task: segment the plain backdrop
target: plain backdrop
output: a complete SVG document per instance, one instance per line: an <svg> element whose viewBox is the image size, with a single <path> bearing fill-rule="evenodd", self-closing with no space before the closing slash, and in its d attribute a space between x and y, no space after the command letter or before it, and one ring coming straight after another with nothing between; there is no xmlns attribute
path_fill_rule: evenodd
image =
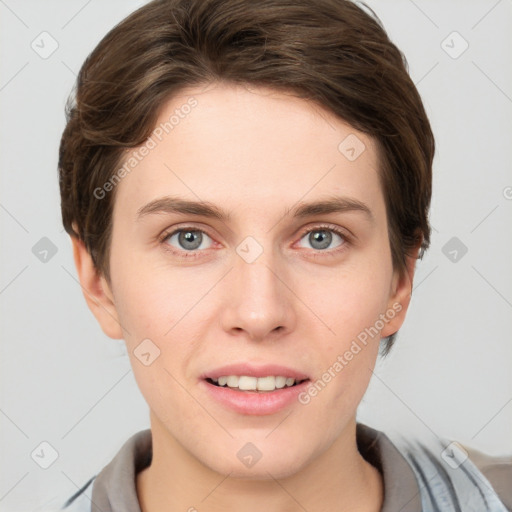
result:
<svg viewBox="0 0 512 512"><path fill-rule="evenodd" d="M61 227L57 171L58 144L64 125L64 105L83 60L110 28L144 2L133 0L0 0L0 51L1 171L0 204L1 247L0 302L1 312L0 511L31 511L73 493L110 461L130 435L149 426L148 409L134 381L122 342L106 338L87 308L76 278L69 239ZM434 229L431 249L418 265L412 306L390 357L378 363L371 385L359 409L359 420L390 433L423 437L442 436L493 454L512 452L512 264L512 32L512 0L445 1L369 0L389 34L408 59L410 73L419 90L432 123L437 142L431 221Z"/></svg>

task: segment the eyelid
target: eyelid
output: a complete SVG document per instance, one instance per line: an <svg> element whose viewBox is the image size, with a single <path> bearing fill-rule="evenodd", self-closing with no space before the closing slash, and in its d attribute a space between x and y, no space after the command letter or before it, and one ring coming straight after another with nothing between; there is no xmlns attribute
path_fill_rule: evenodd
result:
<svg viewBox="0 0 512 512"><path fill-rule="evenodd" d="M173 228L163 231L158 237L158 243L165 246L166 249L175 254L182 255L184 254L189 256L199 255L199 253L205 252L209 249L218 244L213 236L204 228L196 227L188 224L181 226L173 226ZM210 237L212 247L205 249L196 249L188 251L176 248L165 242L179 232L186 232L188 231L199 232Z"/></svg>
<svg viewBox="0 0 512 512"><path fill-rule="evenodd" d="M158 236L158 241L162 242L163 241L171 236L177 232L182 231L196 231L201 232L208 235L211 239L215 238L209 233L208 228L195 226L189 223L185 223L182 225L173 225L172 228L167 228L162 231Z"/></svg>
<svg viewBox="0 0 512 512"><path fill-rule="evenodd" d="M327 223L318 223L311 226L303 228L300 233L298 242L306 235L314 231L319 231L323 229L331 231L337 234L344 239L344 243L338 248L323 250L319 250L311 249L312 252L319 255L326 254L335 254L340 251L344 250L344 246L352 242L354 236L350 230L339 226ZM158 241L163 244L166 240L178 232L183 231L197 231L207 235L215 244L215 238L210 234L206 228L194 226L190 224L178 225L174 225L172 228L164 230L158 237ZM184 254L190 257L206 251L197 249L192 251L188 251L171 248L169 250L174 253L182 255Z"/></svg>
<svg viewBox="0 0 512 512"><path fill-rule="evenodd" d="M337 225L326 223L321 223L305 228L301 231L300 238L309 233L313 231L318 231L323 229L327 230L332 231L339 235L348 241L352 239L354 236L351 231L346 228L343 228Z"/></svg>
<svg viewBox="0 0 512 512"><path fill-rule="evenodd" d="M308 258L318 258L322 257L327 258L340 256L343 252L347 250L347 246L352 245L354 237L350 231L337 225L333 225L328 223L321 223L306 228L302 231L299 237L299 241L306 235L311 232L325 230L332 231L343 239L343 242L337 247L331 249L321 250L310 249L305 251L308 253ZM305 250L303 247L301 251Z"/></svg>

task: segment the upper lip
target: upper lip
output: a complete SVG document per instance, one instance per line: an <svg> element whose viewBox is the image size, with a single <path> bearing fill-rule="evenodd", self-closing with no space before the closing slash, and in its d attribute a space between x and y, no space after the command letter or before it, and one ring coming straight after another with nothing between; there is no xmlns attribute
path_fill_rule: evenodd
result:
<svg viewBox="0 0 512 512"><path fill-rule="evenodd" d="M206 372L202 375L202 379L217 379L222 376L228 376L232 375L241 376L261 377L274 376L282 376L288 378L294 378L296 381L305 380L309 378L304 372L280 365L272 364L258 365L247 363L236 363L213 369Z"/></svg>

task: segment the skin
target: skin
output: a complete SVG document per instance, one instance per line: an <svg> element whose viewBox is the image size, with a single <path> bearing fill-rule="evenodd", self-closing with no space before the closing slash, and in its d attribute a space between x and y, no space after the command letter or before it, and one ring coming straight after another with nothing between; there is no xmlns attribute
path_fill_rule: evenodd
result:
<svg viewBox="0 0 512 512"><path fill-rule="evenodd" d="M416 253L407 258L407 270L400 275L392 266L384 198L378 175L378 152L373 140L311 102L269 89L217 83L206 87L189 87L162 106L157 126L193 96L199 104L117 185L113 219L109 282L96 270L81 241L73 240L76 265L88 304L107 336L125 339L135 377L150 410L153 445L152 465L137 475L137 490L142 511L175 510L226 511L282 511L379 511L383 503L382 475L359 454L356 444L356 410L366 390L377 358L380 338L392 334L401 327L409 304ZM232 362L277 363L300 370L316 380L342 355L361 332L398 303L402 309L306 406L297 402L272 415L252 416L236 413L211 400L198 383L200 374ZM151 213L138 218L138 210L153 200L169 195L214 203L232 214L228 221L169 212ZM372 215L356 210L294 218L286 214L287 208L337 195L365 203ZM177 235L163 240L161 236L181 227L203 230L203 241L195 257L184 258L188 246L180 245ZM366 147L357 160L349 161L337 147L349 134L355 134ZM250 264L236 253L236 248L248 235L256 239L264 252ZM133 352L148 337L160 349L160 356L149 366L142 365ZM344 238L332 233L331 245L323 249L306 231L320 228L326 223L348 235ZM249 441L263 454L252 468L244 467L236 453Z"/></svg>

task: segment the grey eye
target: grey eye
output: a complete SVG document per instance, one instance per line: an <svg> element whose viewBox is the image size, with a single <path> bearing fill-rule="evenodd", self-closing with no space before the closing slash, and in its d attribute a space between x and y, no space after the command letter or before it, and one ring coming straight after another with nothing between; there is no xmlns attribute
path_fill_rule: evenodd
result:
<svg viewBox="0 0 512 512"><path fill-rule="evenodd" d="M207 234L199 230L193 229L181 229L176 231L167 238L168 243L172 245L178 249L183 249L189 251L191 251L199 249L204 241L206 240L205 237L210 238ZM177 239L178 245L171 243ZM202 248L207 248L210 246Z"/></svg>
<svg viewBox="0 0 512 512"><path fill-rule="evenodd" d="M329 248L334 248L339 246L343 244L345 240L342 236L329 229L317 228L305 233L301 240L306 238L312 249L319 250L323 250ZM329 247L333 241L334 237L337 237L340 241L337 246L333 247Z"/></svg>

